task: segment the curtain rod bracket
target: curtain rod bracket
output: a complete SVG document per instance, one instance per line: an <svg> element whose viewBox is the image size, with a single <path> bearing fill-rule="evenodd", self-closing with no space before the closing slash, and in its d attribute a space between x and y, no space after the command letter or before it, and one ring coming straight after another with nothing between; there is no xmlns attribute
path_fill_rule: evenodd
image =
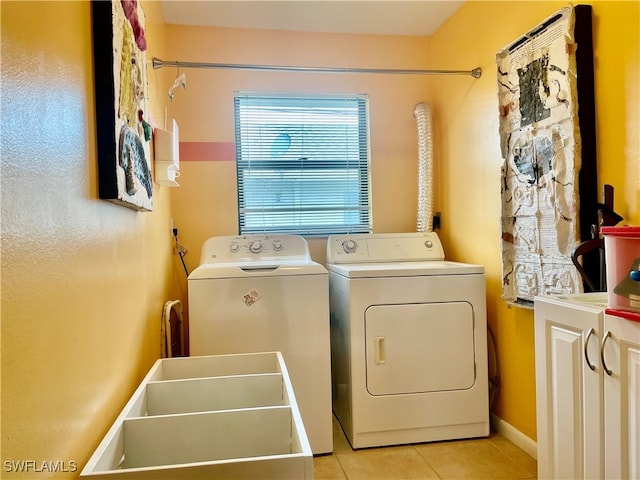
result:
<svg viewBox="0 0 640 480"><path fill-rule="evenodd" d="M152 65L154 69L166 67L193 68L230 69L236 69L266 71L295 72L326 73L353 73L386 74L441 75L469 75L476 79L481 77L482 71L480 67L475 68L469 71L459 70L413 70L391 69L349 68L306 67L292 66L276 66L262 65L240 64L226 64L194 62L164 61L154 56L152 60Z"/></svg>

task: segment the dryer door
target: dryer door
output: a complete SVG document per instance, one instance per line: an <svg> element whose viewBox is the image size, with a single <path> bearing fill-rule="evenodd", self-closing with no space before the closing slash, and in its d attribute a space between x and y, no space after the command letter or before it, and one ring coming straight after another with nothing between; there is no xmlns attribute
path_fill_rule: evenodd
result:
<svg viewBox="0 0 640 480"><path fill-rule="evenodd" d="M374 396L420 393L469 389L475 384L474 318L472 304L462 301L456 302L369 306L365 312L367 391Z"/></svg>

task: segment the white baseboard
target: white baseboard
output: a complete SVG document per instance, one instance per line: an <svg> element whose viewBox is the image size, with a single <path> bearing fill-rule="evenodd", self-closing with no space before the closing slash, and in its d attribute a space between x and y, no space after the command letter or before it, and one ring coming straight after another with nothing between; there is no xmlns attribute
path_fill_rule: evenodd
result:
<svg viewBox="0 0 640 480"><path fill-rule="evenodd" d="M493 430L502 435L535 459L537 459L537 443L526 435L499 417L491 413L491 425Z"/></svg>

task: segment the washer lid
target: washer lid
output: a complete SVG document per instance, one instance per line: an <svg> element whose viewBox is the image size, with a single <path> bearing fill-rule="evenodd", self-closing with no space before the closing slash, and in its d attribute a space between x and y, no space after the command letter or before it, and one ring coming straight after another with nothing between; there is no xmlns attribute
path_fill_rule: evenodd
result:
<svg viewBox="0 0 640 480"><path fill-rule="evenodd" d="M201 265L192 271L187 280L213 279L236 278L248 278L282 276L309 275L327 275L327 270L321 265L312 261L288 260L280 260L276 263L266 260L264 261L259 261L236 263L209 263Z"/></svg>
<svg viewBox="0 0 640 480"><path fill-rule="evenodd" d="M467 264L448 261L427 261L405 262L401 262L349 264L328 264L327 269L331 272L350 278L404 277L417 276L484 274L484 267L480 265Z"/></svg>

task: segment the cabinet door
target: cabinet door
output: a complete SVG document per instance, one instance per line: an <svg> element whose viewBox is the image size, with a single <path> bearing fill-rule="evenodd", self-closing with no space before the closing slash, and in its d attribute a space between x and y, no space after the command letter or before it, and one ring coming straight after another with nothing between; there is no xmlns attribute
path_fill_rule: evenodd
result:
<svg viewBox="0 0 640 480"><path fill-rule="evenodd" d="M603 433L602 407L603 401L601 368L598 359L602 320L602 313L594 309L576 307L535 300L535 343L536 365L538 470L539 478L554 479L583 479L587 478L602 479L604 472L604 463L602 443Z"/></svg>
<svg viewBox="0 0 640 480"><path fill-rule="evenodd" d="M603 341L603 366L607 368L604 380L605 411L605 479L640 479L640 323L605 314L605 337Z"/></svg>

